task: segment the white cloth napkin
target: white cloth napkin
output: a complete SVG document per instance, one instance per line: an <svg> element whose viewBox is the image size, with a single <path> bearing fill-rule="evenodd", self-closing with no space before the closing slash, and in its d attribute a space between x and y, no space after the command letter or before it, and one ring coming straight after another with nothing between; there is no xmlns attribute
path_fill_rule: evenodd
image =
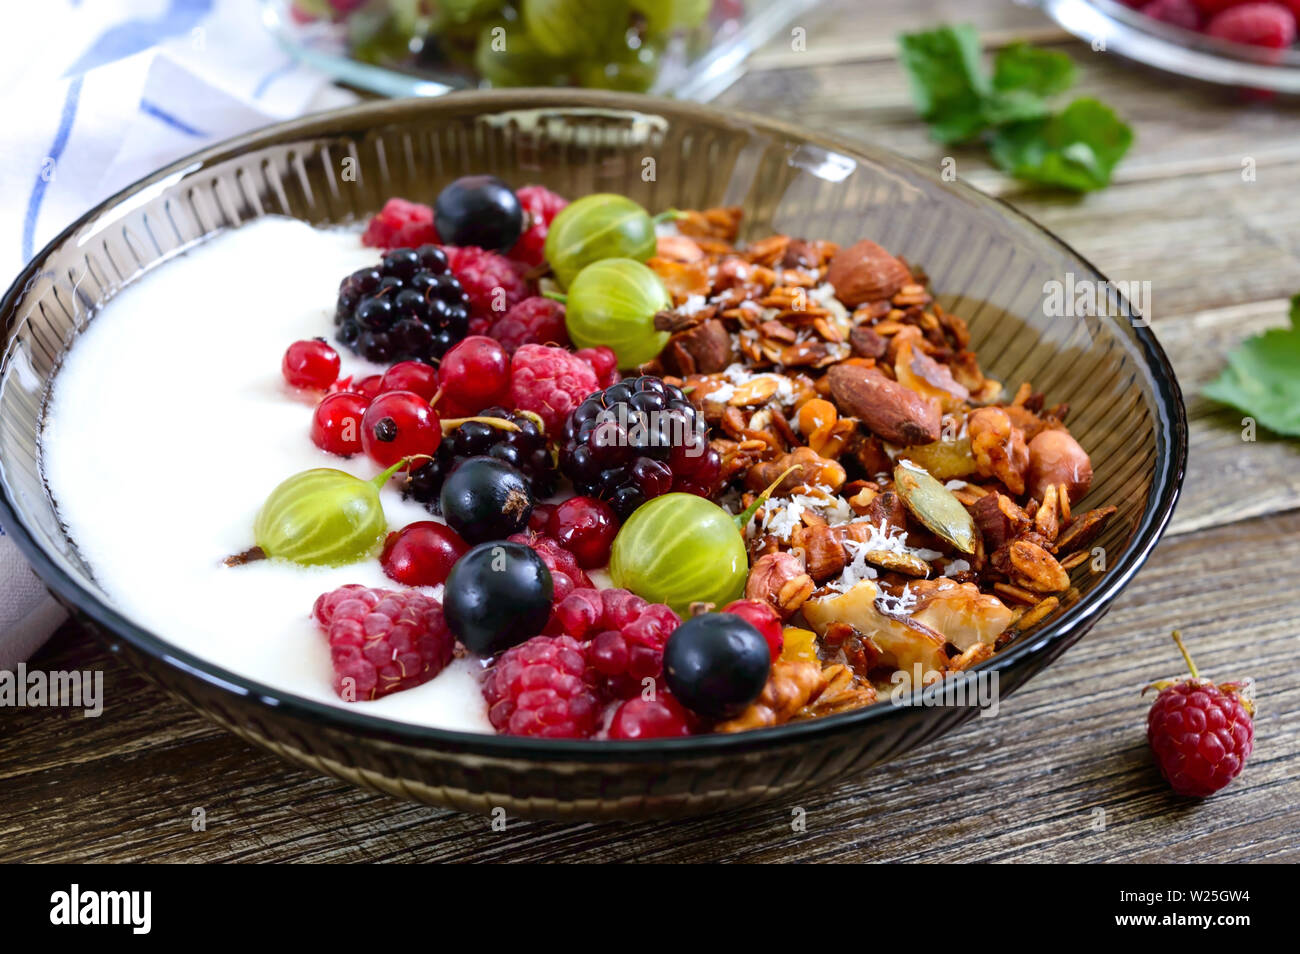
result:
<svg viewBox="0 0 1300 954"><path fill-rule="evenodd" d="M297 64L262 26L258 0L43 0L10 5L0 35L0 115L6 120L0 146L0 271L5 285L37 251L80 214L133 181L182 156L235 134L356 99L318 72ZM38 649L64 616L0 528L0 669L12 667Z"/></svg>

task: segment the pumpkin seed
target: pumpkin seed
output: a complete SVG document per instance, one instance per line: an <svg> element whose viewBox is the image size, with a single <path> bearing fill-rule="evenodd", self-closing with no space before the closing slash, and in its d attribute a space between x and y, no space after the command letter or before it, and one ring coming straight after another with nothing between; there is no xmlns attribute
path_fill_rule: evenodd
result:
<svg viewBox="0 0 1300 954"><path fill-rule="evenodd" d="M894 470L895 490L911 513L929 530L948 542L961 552L972 555L975 550L975 525L968 511L948 489L926 471L906 461L899 461Z"/></svg>

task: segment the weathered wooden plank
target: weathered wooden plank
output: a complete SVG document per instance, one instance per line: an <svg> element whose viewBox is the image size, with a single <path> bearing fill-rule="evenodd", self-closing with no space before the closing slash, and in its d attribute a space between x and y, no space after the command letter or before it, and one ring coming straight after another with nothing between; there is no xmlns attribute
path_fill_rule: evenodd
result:
<svg viewBox="0 0 1300 954"><path fill-rule="evenodd" d="M858 781L754 810L671 823L572 826L511 821L505 832L493 832L486 819L407 805L299 771L202 722L114 661L70 627L34 663L49 668L94 664L107 670L108 708L100 720L71 720L40 710L0 710L0 763L9 767L0 812L0 860L426 860L870 860L967 861L1296 860L1300 851L1300 680L1295 639L1300 606L1274 573L1245 571L1263 557L1277 567L1300 561L1300 513L1169 538L1094 633L1003 705L999 713ZM1180 663L1167 632L1181 626L1203 670L1215 677L1254 675L1259 681L1258 748L1244 776L1227 791L1199 805L1170 796L1149 761L1143 731L1147 703L1138 693L1148 680L1177 674ZM206 809L208 829L197 833L189 828L194 808ZM789 824L796 807L806 812L807 832L794 832ZM1097 808L1106 811L1105 831L1094 830Z"/></svg>

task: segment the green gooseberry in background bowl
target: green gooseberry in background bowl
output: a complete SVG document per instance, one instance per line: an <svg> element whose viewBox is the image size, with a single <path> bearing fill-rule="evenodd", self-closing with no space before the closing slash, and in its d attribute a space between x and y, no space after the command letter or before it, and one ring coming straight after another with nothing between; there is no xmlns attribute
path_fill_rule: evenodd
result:
<svg viewBox="0 0 1300 954"><path fill-rule="evenodd" d="M634 368L655 358L667 342L670 333L655 329L655 315L671 306L671 299L658 275L646 265L626 257L600 260L584 268L573 282L566 299L566 328L573 343L580 349L605 345L615 350L620 370Z"/></svg>
<svg viewBox="0 0 1300 954"><path fill-rule="evenodd" d="M676 492L656 497L635 510L616 535L611 552L609 572L615 586L625 588L650 601L667 604L680 615L687 616L692 603L712 603L720 607L743 596L749 568L747 549L736 517L709 500L692 494Z"/></svg>
<svg viewBox="0 0 1300 954"><path fill-rule="evenodd" d="M642 263L654 255L656 248L655 221L643 207L625 196L609 193L597 193L577 199L560 211L550 225L544 245L544 255L561 287L567 288L585 267L596 261L613 258L630 258Z"/></svg>
<svg viewBox="0 0 1300 954"><path fill-rule="evenodd" d="M254 541L267 557L283 559L299 564L336 566L361 561L377 550L388 527L379 496L380 489L393 473L410 462L403 459L373 479L366 480L334 468L317 468L301 472L286 479L271 492L254 520Z"/></svg>
<svg viewBox="0 0 1300 954"><path fill-rule="evenodd" d="M521 0L520 9L521 18L528 35L544 53L557 57L577 57L587 54L593 47L602 48L611 45L628 23L629 5L623 0Z"/></svg>

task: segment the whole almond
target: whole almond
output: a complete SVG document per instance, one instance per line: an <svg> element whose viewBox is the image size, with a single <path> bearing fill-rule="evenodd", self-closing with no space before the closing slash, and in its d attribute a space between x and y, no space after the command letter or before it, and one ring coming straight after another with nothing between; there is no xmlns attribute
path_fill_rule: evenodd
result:
<svg viewBox="0 0 1300 954"><path fill-rule="evenodd" d="M913 281L908 267L875 242L864 239L837 252L830 263L825 279L833 286L839 300L848 307L855 307L862 304L891 298L905 285Z"/></svg>
<svg viewBox="0 0 1300 954"><path fill-rule="evenodd" d="M887 442L904 446L933 443L941 437L941 416L937 407L910 389L886 377L878 369L849 364L840 364L831 368L827 375L833 397L846 416L857 417L871 431Z"/></svg>

